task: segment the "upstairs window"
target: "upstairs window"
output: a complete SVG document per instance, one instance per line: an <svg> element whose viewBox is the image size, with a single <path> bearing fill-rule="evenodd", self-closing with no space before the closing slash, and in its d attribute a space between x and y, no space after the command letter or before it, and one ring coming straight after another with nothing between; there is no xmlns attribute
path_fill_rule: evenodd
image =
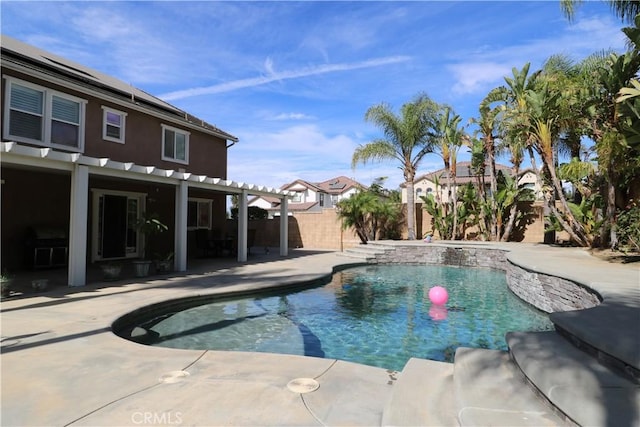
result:
<svg viewBox="0 0 640 427"><path fill-rule="evenodd" d="M77 147L80 133L80 112L81 108L79 103L53 94L52 98L51 137L51 143L72 147Z"/></svg>
<svg viewBox="0 0 640 427"><path fill-rule="evenodd" d="M188 155L189 133L182 130L164 125L162 125L163 130L162 153L162 159L179 163L188 164Z"/></svg>
<svg viewBox="0 0 640 427"><path fill-rule="evenodd" d="M125 133L126 113L103 106L103 139L109 141L121 143L125 143Z"/></svg>
<svg viewBox="0 0 640 427"><path fill-rule="evenodd" d="M86 101L81 99L26 82L11 78L7 78L5 109L9 113L5 115L4 132L4 138L33 144L63 148L67 149L71 148L75 151L82 151L84 147L84 121Z"/></svg>

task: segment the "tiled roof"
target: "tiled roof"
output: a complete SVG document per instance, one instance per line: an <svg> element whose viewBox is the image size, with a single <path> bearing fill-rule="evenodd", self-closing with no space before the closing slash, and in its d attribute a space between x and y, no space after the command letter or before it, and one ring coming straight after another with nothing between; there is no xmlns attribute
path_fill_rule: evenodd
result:
<svg viewBox="0 0 640 427"><path fill-rule="evenodd" d="M363 188L363 186L356 181L344 176L340 176L317 184L317 186L324 191L329 194L342 194L353 188Z"/></svg>
<svg viewBox="0 0 640 427"><path fill-rule="evenodd" d="M248 201L249 204L259 199L265 200L267 202L272 204L273 205L279 205L281 201L279 198L266 196L255 196L251 198Z"/></svg>
<svg viewBox="0 0 640 427"><path fill-rule="evenodd" d="M141 107L172 115L175 119L214 133L218 136L231 141L238 141L238 138L160 99L111 76L30 45L2 34L1 43L3 67L11 63L33 69L39 72L86 87L111 97Z"/></svg>
<svg viewBox="0 0 640 427"><path fill-rule="evenodd" d="M478 175L474 173L471 167L471 162L464 161L456 163L456 182L459 184L463 184L474 181ZM428 180L432 182L437 178L441 182L447 181L447 171L443 168L438 170L421 175L414 179L414 184L423 180ZM511 168L505 165L496 163L496 172L501 170L509 174L511 173ZM485 167L485 178L489 177L488 167ZM404 187L406 186L403 182L400 187Z"/></svg>
<svg viewBox="0 0 640 427"><path fill-rule="evenodd" d="M306 202L304 203L288 203L287 208L289 212L295 212L306 211L320 204L317 202ZM278 199L278 204L265 210L272 211L278 211L280 208L280 204Z"/></svg>
<svg viewBox="0 0 640 427"><path fill-rule="evenodd" d="M280 188L284 190L293 187L297 184L299 184L307 188L309 188L315 191L319 191L320 190L317 186L317 185L301 179L298 179L290 183L282 185Z"/></svg>
<svg viewBox="0 0 640 427"><path fill-rule="evenodd" d="M299 184L316 192L323 192L329 194L342 194L352 188L367 188L356 181L344 176L340 176L318 183L314 183L300 179L298 179L290 183L284 185L280 188L284 190L289 189L297 184Z"/></svg>

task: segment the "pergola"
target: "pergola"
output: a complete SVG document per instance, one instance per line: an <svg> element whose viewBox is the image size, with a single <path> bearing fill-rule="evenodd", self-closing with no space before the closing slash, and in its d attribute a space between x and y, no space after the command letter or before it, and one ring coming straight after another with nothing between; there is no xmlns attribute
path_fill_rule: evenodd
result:
<svg viewBox="0 0 640 427"><path fill-rule="evenodd" d="M69 172L71 176L70 195L70 204L68 286L84 286L86 282L88 221L89 175L168 184L175 187L175 228L174 267L176 271L187 271L187 212L189 188L198 188L239 195L238 218L238 262L247 261L247 237L248 233L247 196L251 195L275 197L282 200L280 207L280 255L284 256L288 255L288 200L289 192L273 188L200 175L125 162L120 162L105 158L90 157L79 153L62 152L48 148L38 148L14 142L2 142L0 146L1 161L2 165L14 165Z"/></svg>

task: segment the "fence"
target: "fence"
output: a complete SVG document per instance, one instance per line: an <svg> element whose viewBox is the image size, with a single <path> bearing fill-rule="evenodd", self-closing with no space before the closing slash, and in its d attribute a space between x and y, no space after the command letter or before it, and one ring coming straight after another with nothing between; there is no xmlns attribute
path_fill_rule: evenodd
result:
<svg viewBox="0 0 640 427"><path fill-rule="evenodd" d="M334 250L342 250L356 246L361 242L353 230L342 230L341 221L334 209L324 209L318 212L296 212L288 218L288 240L290 248L304 248ZM536 203L530 208L529 217L529 223L520 229L515 231L513 240L525 242L544 242L544 223L543 208L541 203ZM249 221L249 229L255 230L254 247L279 247L279 237L280 217L271 219L253 220ZM428 231L432 230L431 216L422 208L422 204L416 204L416 234L419 239L425 236ZM470 228L467 232L467 238L473 240L476 230ZM557 237L561 239L566 239L565 233L559 233ZM405 228L402 233L403 239L407 237ZM406 213L406 205L403 209Z"/></svg>

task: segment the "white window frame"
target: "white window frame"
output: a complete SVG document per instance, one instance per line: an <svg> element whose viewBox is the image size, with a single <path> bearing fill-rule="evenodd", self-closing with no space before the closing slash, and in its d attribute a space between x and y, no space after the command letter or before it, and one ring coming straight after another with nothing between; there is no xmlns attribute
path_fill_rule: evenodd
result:
<svg viewBox="0 0 640 427"><path fill-rule="evenodd" d="M106 195L123 196L132 199L138 200L138 218L146 209L146 203L147 193L133 192L93 188L91 191L93 195L92 206L92 231L91 254L92 262L106 260L112 258L103 258L99 253L99 198ZM142 247L144 240L141 233L137 233L136 251L127 252L125 258L138 258L142 252Z"/></svg>
<svg viewBox="0 0 640 427"><path fill-rule="evenodd" d="M126 127L126 121L127 113L122 111L111 108L106 106L102 106L103 111L103 115L102 136L103 140L124 144L125 143ZM111 136L108 136L107 129L107 117L108 113L115 114L119 116L121 121L120 126L120 138L115 138ZM110 124L111 126L115 125Z"/></svg>
<svg viewBox="0 0 640 427"><path fill-rule="evenodd" d="M26 81L9 76L3 75L6 80L5 89L5 95L3 131L3 139L8 140L61 149L63 150L84 153L85 133L85 120L87 100L70 95ZM42 140L27 138L22 136L10 134L11 98L11 88L14 84L32 89L43 93L42 126ZM62 144L56 144L51 142L52 116L52 104L54 96L66 100L79 104L79 124L71 123L78 126L78 146L70 146ZM61 122L65 123L60 120L55 120Z"/></svg>
<svg viewBox="0 0 640 427"><path fill-rule="evenodd" d="M294 193L290 198L291 202L294 203L302 203L303 197L303 192L298 191L294 191Z"/></svg>
<svg viewBox="0 0 640 427"><path fill-rule="evenodd" d="M162 124L162 137L161 156L162 160L188 165L189 163L189 140L190 132L186 131L182 129ZM167 130L172 131L177 134L183 134L185 138L185 160L181 159L175 158L175 145L174 146L174 157L169 157L165 156L165 134ZM175 140L172 142L175 144Z"/></svg>
<svg viewBox="0 0 640 427"><path fill-rule="evenodd" d="M197 208L198 210L196 218L196 226L191 225L187 224L187 230L206 229L211 229L212 225L212 206L213 200L209 199L199 198L188 198L188 203L192 202L197 204ZM206 225L200 225L200 205L206 205L208 210L208 220Z"/></svg>

